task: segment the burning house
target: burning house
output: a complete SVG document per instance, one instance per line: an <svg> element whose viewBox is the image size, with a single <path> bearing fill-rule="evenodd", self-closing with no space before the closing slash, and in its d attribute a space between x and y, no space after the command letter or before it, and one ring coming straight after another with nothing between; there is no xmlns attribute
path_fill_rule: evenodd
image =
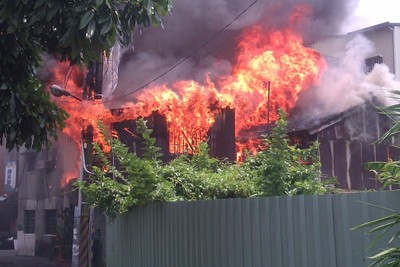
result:
<svg viewBox="0 0 400 267"><path fill-rule="evenodd" d="M399 39L399 24L389 24L372 30L380 38L374 53L363 41L351 41L353 35L315 43L328 33L335 33L339 24L349 12L348 1L327 1L307 0L298 5L289 0L260 2L210 0L206 1L176 1L174 15L165 19L165 29L144 29L138 33L132 46L127 48L114 47L110 57L102 65L92 64L89 68L93 83L87 82L78 68L70 68L68 63L56 63L48 59L45 68L50 73L47 84L58 84L75 96L84 97L83 102L70 98L52 99L70 114L63 134L51 151L35 152L21 151L15 155L18 198L18 215L16 219L19 254L33 254L55 240L54 229L67 229L62 215L72 211L79 201L77 191L71 191L71 183L81 177L80 170L88 151L81 152L82 138L82 130L93 126L91 137L95 142L103 143L97 124L98 120L117 131L120 139L139 155L141 139L136 136L135 120L141 117L146 118L166 160L178 153L192 153L200 142L208 142L212 156L234 161L246 150L254 151L257 144L249 137L246 142L239 142L239 134L261 125L269 127L277 118L277 109L282 108L289 114L290 124L289 133L305 145L311 140L319 140L323 172L328 176L337 176L342 187L351 190L377 187L374 178L361 168L364 161L385 160L392 151L391 143L379 145L373 143L378 136L389 127L389 122L374 111L370 101L376 96L381 102L381 88L400 88L390 73L397 73L400 62L394 55L398 54L400 45L392 41ZM376 62L388 63L388 67L375 67L369 74L365 74L364 59L381 55L368 61L370 65ZM200 12L205 6L209 6L208 12ZM375 42L373 34L367 38ZM394 28L390 36L389 28Z"/></svg>
<svg viewBox="0 0 400 267"><path fill-rule="evenodd" d="M218 158L232 161L236 161L234 127L235 127L234 118L234 110L230 109L220 109L215 115L215 121L205 134L200 131L171 131L165 117L158 112L154 112L149 116L145 118L147 127L152 128L152 137L156 139L156 145L161 148L160 153L162 153L162 160L168 161L177 155L185 153L191 154L195 153L200 143L207 141L212 156ZM118 134L119 140L129 147L130 151L140 156L143 154L142 147L142 140L137 133L136 120L126 120L112 124L114 129ZM113 113L125 112L123 111Z"/></svg>
<svg viewBox="0 0 400 267"><path fill-rule="evenodd" d="M318 141L320 144L319 151L321 163L321 170L324 176L328 178L335 177L340 188L350 191L354 190L379 189L381 185L376 179L375 175L371 172L365 169L364 164L368 162L395 160L399 159L400 153L399 149L395 147L395 139L386 140L381 143L376 142L382 134L388 130L392 124L392 120L388 117L377 112L377 108L375 104L371 102L367 102L339 113L334 113L324 117L316 118L309 120L291 121L288 128L288 134L299 146L307 147L311 142Z"/></svg>

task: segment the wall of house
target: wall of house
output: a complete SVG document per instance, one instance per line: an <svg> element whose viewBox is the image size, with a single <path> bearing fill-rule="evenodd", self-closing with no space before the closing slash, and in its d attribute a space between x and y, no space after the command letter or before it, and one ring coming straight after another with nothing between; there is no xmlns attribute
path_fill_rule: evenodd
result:
<svg viewBox="0 0 400 267"><path fill-rule="evenodd" d="M221 159L227 159L230 161L236 161L235 140L235 110L227 108L225 109L221 109L215 117L215 122L211 127L208 133L209 138L208 143L210 151L211 156Z"/></svg>
<svg viewBox="0 0 400 267"><path fill-rule="evenodd" d="M0 215L0 238L15 236L16 232L16 220L17 216L16 214L17 196L12 188L6 188L5 184L7 179L6 166L9 162L14 161L15 150L9 153L5 146L0 146ZM15 180L10 183L15 183L16 171L14 171L11 178Z"/></svg>
<svg viewBox="0 0 400 267"><path fill-rule="evenodd" d="M310 47L314 49L325 56L336 58L340 58L344 56L344 53L346 45L348 41L347 37L344 35L341 35L337 36L333 36L319 41Z"/></svg>
<svg viewBox="0 0 400 267"><path fill-rule="evenodd" d="M394 34L393 39L394 37L394 57L393 55L394 61L394 69L393 73L394 73L397 80L400 80L400 39L400 26L396 26L394 27L393 28Z"/></svg>
<svg viewBox="0 0 400 267"><path fill-rule="evenodd" d="M394 37L394 28L388 25L386 26L378 27L371 30L365 31L361 31L360 33L369 39L374 45L375 50L367 57L371 56L380 55L383 57L384 63L386 65L389 67L390 72L395 73L395 69L394 42L393 35ZM351 38L355 34L350 34L349 37Z"/></svg>
<svg viewBox="0 0 400 267"><path fill-rule="evenodd" d="M7 153L7 148L6 150L5 146L0 146L0 178L1 176L0 183L0 197L3 196L4 196L5 190L4 192L5 176L5 171L6 161L5 157Z"/></svg>
<svg viewBox="0 0 400 267"><path fill-rule="evenodd" d="M349 115L339 122L317 133L317 137L320 144L320 155L322 166L322 173L328 177L337 177L340 188L351 190L378 189L380 185L375 178L373 173L365 169L364 165L366 162L381 161L386 161L390 158L399 157L400 151L392 146L392 139L378 144L374 142L385 132L389 129L390 121L386 116L380 115L369 106L365 109L361 108Z"/></svg>

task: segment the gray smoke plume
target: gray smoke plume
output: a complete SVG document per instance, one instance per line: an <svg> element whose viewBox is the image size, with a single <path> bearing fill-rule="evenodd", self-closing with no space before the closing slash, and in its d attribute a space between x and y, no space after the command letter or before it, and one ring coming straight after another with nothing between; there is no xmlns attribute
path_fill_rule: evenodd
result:
<svg viewBox="0 0 400 267"><path fill-rule="evenodd" d="M327 60L328 64L328 68L321 78L321 83L316 87L302 93L300 95L296 110L293 111L293 115L297 120L303 118L308 118L312 115L317 118L321 118L333 114L344 112L353 107L366 103L367 101L374 100L375 104L386 106L396 104L391 91L396 90L400 90L400 82L395 79L394 75L385 64L376 64L370 72L366 73L365 59L375 52L373 43L368 39L362 35L357 35L350 39L346 39L346 35L342 38L346 40L345 50L336 50L345 52L338 57L332 60Z"/></svg>
<svg viewBox="0 0 400 267"><path fill-rule="evenodd" d="M103 99L109 108L116 108L126 101L132 101L135 97L131 93L166 72L162 77L151 83L153 85L165 83L169 84L178 80L191 79L201 83L205 78L207 73L218 82L218 77L222 75L230 75L235 53L238 37L243 30L253 25L258 25L269 31L291 28L303 37L305 44L311 44L322 36L338 33L342 23L358 4L358 0L304 0L300 1L286 0L258 0L252 6L253 0L210 0L196 1L174 0L173 5L173 12L164 19L164 28L144 28L137 30L131 47L121 49L115 47L114 56L106 65L105 85L103 91ZM174 65L183 60L182 64L169 71ZM227 24L231 25L222 31ZM304 14L296 15L298 11ZM239 18L235 18L244 12Z"/></svg>

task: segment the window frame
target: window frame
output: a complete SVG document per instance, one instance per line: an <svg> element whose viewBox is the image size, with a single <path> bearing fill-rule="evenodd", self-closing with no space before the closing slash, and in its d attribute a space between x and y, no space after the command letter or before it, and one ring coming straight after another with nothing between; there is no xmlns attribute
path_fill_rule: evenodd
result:
<svg viewBox="0 0 400 267"><path fill-rule="evenodd" d="M36 221L35 223L36 218L36 214L35 210L25 210L24 213L24 233L30 234L34 234L35 233Z"/></svg>

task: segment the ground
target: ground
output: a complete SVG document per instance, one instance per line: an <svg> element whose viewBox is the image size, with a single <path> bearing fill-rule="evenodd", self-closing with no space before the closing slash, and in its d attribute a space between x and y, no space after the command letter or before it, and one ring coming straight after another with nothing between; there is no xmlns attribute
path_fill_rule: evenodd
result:
<svg viewBox="0 0 400 267"><path fill-rule="evenodd" d="M71 264L61 263L56 263L56 262L46 258L40 257L26 256L22 256L16 255L16 251L14 250L0 250L0 267L69 267L70 265Z"/></svg>

